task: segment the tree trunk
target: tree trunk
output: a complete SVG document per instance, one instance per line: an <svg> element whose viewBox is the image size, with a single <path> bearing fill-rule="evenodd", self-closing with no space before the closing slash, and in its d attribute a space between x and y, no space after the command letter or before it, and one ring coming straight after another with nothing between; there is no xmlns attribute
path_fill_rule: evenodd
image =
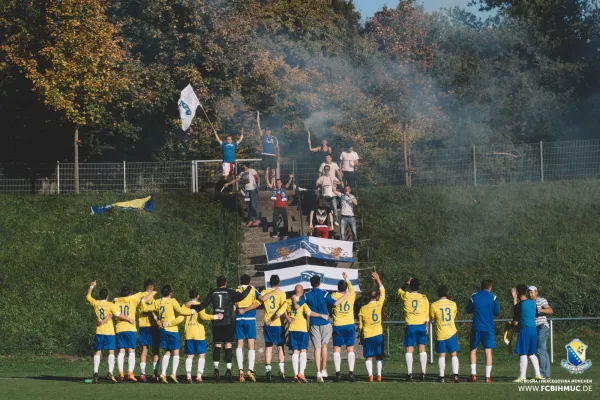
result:
<svg viewBox="0 0 600 400"><path fill-rule="evenodd" d="M78 129L77 127L75 131L74 142L74 189L75 193L79 193L79 165L78 144L79 141L78 136Z"/></svg>

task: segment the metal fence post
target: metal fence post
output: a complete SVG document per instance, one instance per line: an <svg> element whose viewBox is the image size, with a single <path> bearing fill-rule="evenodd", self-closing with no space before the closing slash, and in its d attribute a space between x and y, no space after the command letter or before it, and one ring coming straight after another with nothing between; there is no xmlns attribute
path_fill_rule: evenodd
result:
<svg viewBox="0 0 600 400"><path fill-rule="evenodd" d="M540 166L541 182L544 182L544 166L543 149L543 143L544 142L540 141Z"/></svg>
<svg viewBox="0 0 600 400"><path fill-rule="evenodd" d="M195 160L192 160L191 163L191 191L192 193L196 193L196 175Z"/></svg>
<svg viewBox="0 0 600 400"><path fill-rule="evenodd" d="M126 162L124 159L123 164L123 191L125 194L127 190L126 187Z"/></svg>
<svg viewBox="0 0 600 400"><path fill-rule="evenodd" d="M475 145L473 145L473 151L472 149L473 155L473 163L474 181L474 186L477 186L477 176L476 157L476 152Z"/></svg>
<svg viewBox="0 0 600 400"><path fill-rule="evenodd" d="M551 352L550 356L551 360L551 363L554 363L554 350L553 331L553 322L551 318L550 321L550 344Z"/></svg>
<svg viewBox="0 0 600 400"><path fill-rule="evenodd" d="M61 162L57 161L56 173L57 189L57 194L60 194L60 163Z"/></svg>
<svg viewBox="0 0 600 400"><path fill-rule="evenodd" d="M433 346L433 330L432 332L433 325L432 321L429 321L429 327L430 345L430 362L432 365L434 361Z"/></svg>
<svg viewBox="0 0 600 400"><path fill-rule="evenodd" d="M387 355L389 358L390 354L390 329L388 325L387 330Z"/></svg>

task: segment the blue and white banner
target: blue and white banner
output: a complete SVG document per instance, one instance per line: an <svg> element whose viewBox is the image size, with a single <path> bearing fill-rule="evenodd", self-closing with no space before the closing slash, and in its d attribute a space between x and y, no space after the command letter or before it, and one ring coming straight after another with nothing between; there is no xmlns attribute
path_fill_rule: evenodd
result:
<svg viewBox="0 0 600 400"><path fill-rule="evenodd" d="M300 284L306 289L311 289L310 280L312 276L317 275L321 277L321 289L329 291L337 291L337 285L339 281L343 279L342 273L346 273L356 292L360 291L358 276L358 270L318 266L314 265L303 265L275 270L265 271L266 288L270 288L269 282L272 275L278 275L280 279L280 286L283 291L288 292L294 291L296 285Z"/></svg>
<svg viewBox="0 0 600 400"><path fill-rule="evenodd" d="M307 257L342 262L354 262L353 251L353 242L319 238L315 237L299 236L283 241L264 243L268 263L274 263L295 260L303 257Z"/></svg>

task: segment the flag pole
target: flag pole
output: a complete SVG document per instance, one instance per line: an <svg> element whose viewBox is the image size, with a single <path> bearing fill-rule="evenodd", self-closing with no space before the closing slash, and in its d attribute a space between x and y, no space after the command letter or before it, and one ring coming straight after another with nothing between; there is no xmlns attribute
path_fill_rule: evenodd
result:
<svg viewBox="0 0 600 400"><path fill-rule="evenodd" d="M208 116L201 103L199 103L200 106L209 123L215 134L217 133L216 130L213 125Z"/></svg>

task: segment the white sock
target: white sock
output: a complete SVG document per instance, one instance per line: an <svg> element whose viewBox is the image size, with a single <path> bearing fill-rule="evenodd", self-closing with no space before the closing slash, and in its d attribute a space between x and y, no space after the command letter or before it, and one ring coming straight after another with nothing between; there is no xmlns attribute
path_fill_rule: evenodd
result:
<svg viewBox="0 0 600 400"><path fill-rule="evenodd" d="M239 370L243 370L243 357L244 359L243 353L243 349L241 348L236 348L236 357L238 368Z"/></svg>
<svg viewBox="0 0 600 400"><path fill-rule="evenodd" d="M421 369L421 370L424 375L426 373L427 363L427 354L426 352L422 352L420 353L419 353Z"/></svg>
<svg viewBox="0 0 600 400"><path fill-rule="evenodd" d="M530 355L529 357L533 366L535 375L537 377L541 375L540 372L539 361L536 355Z"/></svg>
<svg viewBox="0 0 600 400"><path fill-rule="evenodd" d="M125 353L119 353L117 357L117 364L119 373L123 373Z"/></svg>
<svg viewBox="0 0 600 400"><path fill-rule="evenodd" d="M347 354L348 360L349 371L352 372L354 371L355 361L355 354L354 352L350 352Z"/></svg>
<svg viewBox="0 0 600 400"><path fill-rule="evenodd" d="M133 373L136 361L135 353L134 352L130 352L128 358L128 372Z"/></svg>
<svg viewBox="0 0 600 400"><path fill-rule="evenodd" d="M439 375L440 377L444 377L445 373L445 357L439 357L438 361L439 369Z"/></svg>
<svg viewBox="0 0 600 400"><path fill-rule="evenodd" d="M284 366L285 366L284 362L279 362L279 366L280 372L284 373Z"/></svg>
<svg viewBox="0 0 600 400"><path fill-rule="evenodd" d="M93 359L94 371L95 374L98 373L99 369L99 367L101 360L101 356L99 355L94 355Z"/></svg>
<svg viewBox="0 0 600 400"><path fill-rule="evenodd" d="M340 372L341 366L341 356L340 352L334 352L333 356L334 364L336 372Z"/></svg>
<svg viewBox="0 0 600 400"><path fill-rule="evenodd" d="M186 358L185 363L186 376L190 377L192 372L193 359L191 358Z"/></svg>
<svg viewBox="0 0 600 400"><path fill-rule="evenodd" d="M458 375L459 371L459 360L457 356L453 356L452 359L452 371L453 375Z"/></svg>
<svg viewBox="0 0 600 400"><path fill-rule="evenodd" d="M161 365L162 373L161 375L166 375L167 370L170 358L170 355L166 355L166 353L163 357Z"/></svg>
<svg viewBox="0 0 600 400"><path fill-rule="evenodd" d="M271 370L271 365L265 365L265 370L268 372L272 371Z"/></svg>
<svg viewBox="0 0 600 400"><path fill-rule="evenodd" d="M304 375L305 369L307 365L307 353L305 352L301 352L300 355L300 374Z"/></svg>
<svg viewBox="0 0 600 400"><path fill-rule="evenodd" d="M205 358L200 358L198 359L197 372L197 376L202 376L204 372L205 364Z"/></svg>
<svg viewBox="0 0 600 400"><path fill-rule="evenodd" d="M476 375L476 364L470 364L471 374L472 375Z"/></svg>
<svg viewBox="0 0 600 400"><path fill-rule="evenodd" d="M114 354L109 354L108 359L108 365L109 373L113 373L115 361L115 357Z"/></svg>
<svg viewBox="0 0 600 400"><path fill-rule="evenodd" d="M407 372L410 376L412 374L413 368L413 353L405 353L405 358L407 366Z"/></svg>
<svg viewBox="0 0 600 400"><path fill-rule="evenodd" d="M526 372L528 363L527 356L525 355L521 355L520 358L520 373L519 377L522 379L525 379L526 377Z"/></svg>
<svg viewBox="0 0 600 400"><path fill-rule="evenodd" d="M377 360L377 374L378 376L382 376L383 360Z"/></svg>
<svg viewBox="0 0 600 400"><path fill-rule="evenodd" d="M491 377L491 374L492 366L487 366L486 364L485 373L485 377L487 378Z"/></svg>
<svg viewBox="0 0 600 400"><path fill-rule="evenodd" d="M254 371L255 357L256 353L255 350L249 350L248 353L248 369L252 371Z"/></svg>
<svg viewBox="0 0 600 400"><path fill-rule="evenodd" d="M158 370L158 361L154 362L153 363L153 373L156 374L157 374Z"/></svg>
<svg viewBox="0 0 600 400"><path fill-rule="evenodd" d="M142 375L145 375L146 363L147 362L140 362L140 371Z"/></svg>
<svg viewBox="0 0 600 400"><path fill-rule="evenodd" d="M173 357L173 361L172 374L175 375L177 374L177 371L179 363L180 358L178 355Z"/></svg>
<svg viewBox="0 0 600 400"><path fill-rule="evenodd" d="M214 369L219 369L219 363L218 361L214 361L213 364Z"/></svg>
<svg viewBox="0 0 600 400"><path fill-rule="evenodd" d="M373 365L372 360L366 360L365 363L369 378L370 377L373 375Z"/></svg>
<svg viewBox="0 0 600 400"><path fill-rule="evenodd" d="M298 353L294 353L292 356L292 363L294 374L294 375L298 375L299 369L299 355Z"/></svg>
<svg viewBox="0 0 600 400"><path fill-rule="evenodd" d="M230 362L228 363L226 363L226 368L227 370L231 370L232 367L232 363Z"/></svg>

